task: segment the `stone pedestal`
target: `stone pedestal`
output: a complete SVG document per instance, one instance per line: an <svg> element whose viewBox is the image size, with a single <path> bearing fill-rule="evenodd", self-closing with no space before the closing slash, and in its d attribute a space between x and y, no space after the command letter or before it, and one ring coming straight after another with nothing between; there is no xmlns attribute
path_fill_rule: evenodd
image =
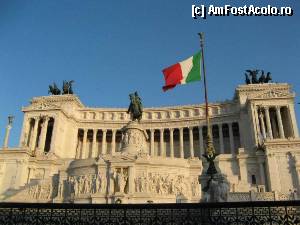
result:
<svg viewBox="0 0 300 225"><path fill-rule="evenodd" d="M132 121L131 121L124 127L122 131L123 133L123 137L121 151L122 153L126 153L132 155L148 155L147 144L146 146L146 141L148 138L148 136L146 132L138 122Z"/></svg>

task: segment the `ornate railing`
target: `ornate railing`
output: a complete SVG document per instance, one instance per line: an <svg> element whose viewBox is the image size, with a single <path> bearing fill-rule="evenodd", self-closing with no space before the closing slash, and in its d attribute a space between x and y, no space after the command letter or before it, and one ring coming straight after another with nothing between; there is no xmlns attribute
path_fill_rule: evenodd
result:
<svg viewBox="0 0 300 225"><path fill-rule="evenodd" d="M41 204L37 203L0 203L0 225L35 225L39 224L46 225L104 225L129 225L133 224L146 225L175 225L179 224L190 225L214 225L230 224L239 225L264 225L262 224L283 225L300 224L300 201L280 201L272 202L242 202L186 204L109 204L105 205L91 204L59 204L45 203Z"/></svg>

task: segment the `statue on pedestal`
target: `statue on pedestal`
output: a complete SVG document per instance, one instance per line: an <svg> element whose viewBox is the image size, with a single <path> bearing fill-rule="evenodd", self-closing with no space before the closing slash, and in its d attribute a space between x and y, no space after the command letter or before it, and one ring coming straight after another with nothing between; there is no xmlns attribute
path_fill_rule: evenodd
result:
<svg viewBox="0 0 300 225"><path fill-rule="evenodd" d="M143 109L142 105L141 98L139 97L137 92L136 92L129 95L130 99L130 104L127 113L130 113L131 115L132 121L136 121L134 120L140 121L142 117L142 113Z"/></svg>

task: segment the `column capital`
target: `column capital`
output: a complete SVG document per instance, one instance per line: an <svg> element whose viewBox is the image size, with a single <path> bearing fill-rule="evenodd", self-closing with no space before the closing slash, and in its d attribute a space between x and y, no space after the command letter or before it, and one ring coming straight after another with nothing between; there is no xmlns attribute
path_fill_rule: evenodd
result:
<svg viewBox="0 0 300 225"><path fill-rule="evenodd" d="M280 110L281 108L282 107L278 105L274 107L277 109L275 110Z"/></svg>
<svg viewBox="0 0 300 225"><path fill-rule="evenodd" d="M150 133L154 133L156 131L154 130L156 129L152 128L148 130L150 130Z"/></svg>
<svg viewBox="0 0 300 225"><path fill-rule="evenodd" d="M103 133L107 133L107 129L101 129Z"/></svg>
<svg viewBox="0 0 300 225"><path fill-rule="evenodd" d="M174 128L169 128L170 133L171 132L174 132Z"/></svg>
<svg viewBox="0 0 300 225"><path fill-rule="evenodd" d="M161 130L159 131L163 133L165 129L163 128L158 129Z"/></svg>
<svg viewBox="0 0 300 225"><path fill-rule="evenodd" d="M189 126L188 128L189 130L193 130L194 126Z"/></svg>

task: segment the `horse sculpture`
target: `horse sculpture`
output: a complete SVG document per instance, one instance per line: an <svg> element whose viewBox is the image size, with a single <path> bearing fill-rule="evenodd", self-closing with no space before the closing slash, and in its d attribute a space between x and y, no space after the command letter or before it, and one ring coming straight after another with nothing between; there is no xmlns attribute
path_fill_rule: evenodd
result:
<svg viewBox="0 0 300 225"><path fill-rule="evenodd" d="M48 93L51 93L53 95L60 95L61 93L60 89L58 88L55 82L53 82L53 85L49 85L49 88Z"/></svg>
<svg viewBox="0 0 300 225"><path fill-rule="evenodd" d="M261 70L261 74L258 80L257 76L260 70L254 69L256 70L246 70L245 77L246 77L245 82L247 84L259 84L268 83L272 80L270 71L269 71L265 77L265 75L263 70ZM250 76L251 78L251 79L249 78Z"/></svg>
<svg viewBox="0 0 300 225"><path fill-rule="evenodd" d="M130 99L130 104L127 113L130 113L132 118L132 121L136 121L134 120L140 121L142 117L142 113L143 109L140 97L139 97L137 92L136 92L129 95Z"/></svg>
<svg viewBox="0 0 300 225"><path fill-rule="evenodd" d="M72 86L72 82L73 84L74 82L73 80L69 81L65 81L64 79L63 84L63 89L62 87L63 93L61 94L73 94Z"/></svg>

